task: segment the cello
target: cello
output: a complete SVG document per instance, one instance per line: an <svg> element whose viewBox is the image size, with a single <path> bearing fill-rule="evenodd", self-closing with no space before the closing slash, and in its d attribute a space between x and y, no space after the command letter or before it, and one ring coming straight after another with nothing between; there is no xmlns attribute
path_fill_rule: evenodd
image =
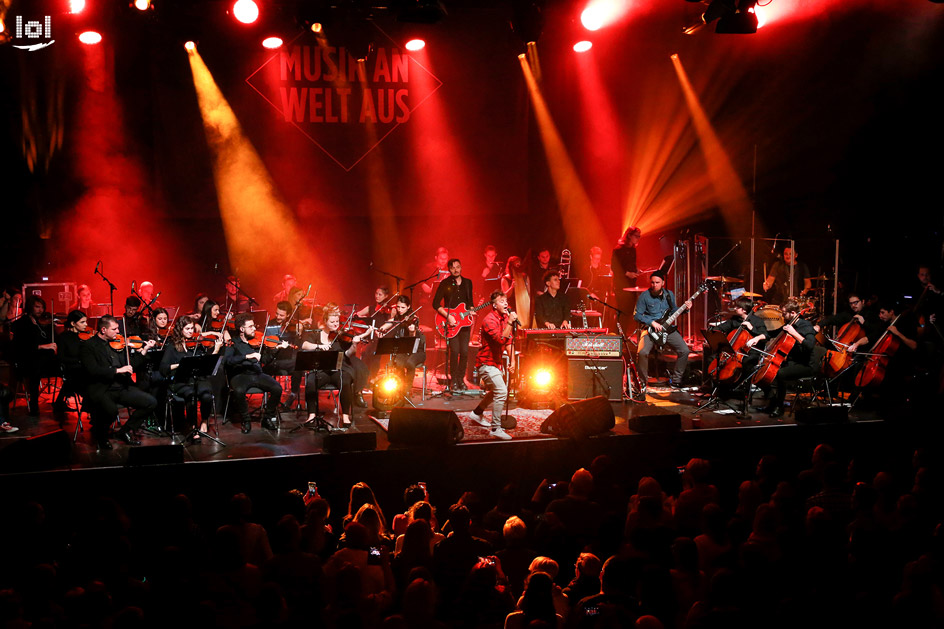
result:
<svg viewBox="0 0 944 629"><path fill-rule="evenodd" d="M896 353L901 345L901 341L887 329L873 346L867 360L861 369L856 375L854 382L855 386L862 388L880 385L885 377L890 357ZM902 315L898 314L888 327L894 327Z"/></svg>
<svg viewBox="0 0 944 629"><path fill-rule="evenodd" d="M708 368L709 373L714 375L719 383L727 383L737 378L741 372L744 354L741 350L752 336L744 326L744 320L737 328L728 333L727 339L730 346L734 350L733 354L723 351L713 358Z"/></svg>
<svg viewBox="0 0 944 629"><path fill-rule="evenodd" d="M767 353L762 360L760 365L752 380L754 385L771 385L782 365L786 362L788 356L796 344L796 339L785 331L781 331L767 349ZM787 324L793 326L801 317L797 312Z"/></svg>
<svg viewBox="0 0 944 629"><path fill-rule="evenodd" d="M839 328L837 338L827 340L837 349L827 349L823 367L825 375L830 378L834 378L847 369L853 364L854 355L848 352L848 347L865 336L865 331L861 324L854 318Z"/></svg>

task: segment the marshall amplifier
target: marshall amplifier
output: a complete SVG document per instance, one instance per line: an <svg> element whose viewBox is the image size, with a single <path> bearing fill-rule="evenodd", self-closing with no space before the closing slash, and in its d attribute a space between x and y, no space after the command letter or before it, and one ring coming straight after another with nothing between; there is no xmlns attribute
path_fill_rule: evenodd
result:
<svg viewBox="0 0 944 629"><path fill-rule="evenodd" d="M599 336L574 336L565 338L565 351L567 356L574 357L580 356L603 357L612 357L619 358L622 354L621 344L622 340L620 336L608 335L601 335Z"/></svg>
<svg viewBox="0 0 944 629"><path fill-rule="evenodd" d="M622 401L622 389L624 365L622 359L599 359L591 360L575 358L570 358L568 364L567 398L572 400L577 399L582 400L598 396L602 396L611 401Z"/></svg>

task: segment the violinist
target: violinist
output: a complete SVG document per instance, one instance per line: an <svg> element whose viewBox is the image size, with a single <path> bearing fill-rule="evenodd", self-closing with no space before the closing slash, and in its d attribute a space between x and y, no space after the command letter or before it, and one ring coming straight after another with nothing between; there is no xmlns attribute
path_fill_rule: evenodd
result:
<svg viewBox="0 0 944 629"><path fill-rule="evenodd" d="M411 308L410 298L404 294L397 298L395 309L388 322L383 325L380 331L384 334L393 328L395 324L401 323L392 334L397 338L419 337L420 341L416 352L409 355L391 355L391 363L406 372L408 381L412 381L412 375L417 367L426 362L426 341L425 336L419 328L418 320L415 315L404 321Z"/></svg>
<svg viewBox="0 0 944 629"><path fill-rule="evenodd" d="M374 298L376 303L372 306L366 306L355 313L355 316L364 319L369 319L371 324L378 327L386 323L390 316L393 308L390 304L385 303L388 299L390 295L390 289L386 286L380 286L375 289Z"/></svg>
<svg viewBox="0 0 944 629"><path fill-rule="evenodd" d="M141 349L131 353L127 351L117 351L109 344L117 339L119 332L119 322L114 316L106 315L99 319L97 333L81 345L80 353L82 365L87 377L85 403L90 409L93 436L102 450L112 450L108 437L108 429L118 416L119 405L135 409L115 436L128 445L141 445L132 432L156 409L157 401L154 396L135 387L132 378L136 366L142 363L148 350L154 346L154 341L147 341ZM127 363L126 356L131 358L131 364Z"/></svg>
<svg viewBox="0 0 944 629"><path fill-rule="evenodd" d="M274 300L276 303L289 300L292 293L297 284L297 280L295 276L291 274L284 274L281 284L282 290L274 296Z"/></svg>
<svg viewBox="0 0 944 629"><path fill-rule="evenodd" d="M195 295L194 308L188 315L189 316L199 323L202 317L204 305L209 299L208 295L202 292Z"/></svg>
<svg viewBox="0 0 944 629"><path fill-rule="evenodd" d="M340 313L336 310L326 310L323 319L323 328L310 332L304 339L300 349L322 351L344 351L344 357L340 370L331 372L317 370L309 373L306 380L306 404L309 410L309 420L313 419L319 389L329 383L339 389L342 415L338 428L346 428L351 426L351 416L353 410L355 390L359 396L361 390L367 381L367 368L355 355L356 345L367 337L372 330L368 330L359 335L340 331Z"/></svg>
<svg viewBox="0 0 944 629"><path fill-rule="evenodd" d="M798 318L793 324L788 323L781 328L779 332L791 336L796 341L777 373L773 381L775 389L774 396L761 411L767 413L773 418L783 417L787 382L796 380L813 375L814 370L811 365L812 351L816 344L816 332L811 322L802 318ZM787 321L799 316L800 308L799 303L793 299L789 299L780 309Z"/></svg>
<svg viewBox="0 0 944 629"><path fill-rule="evenodd" d="M273 376L290 375L290 394L283 404L283 410L291 410L299 396L301 380L301 373L293 371L295 360L295 355L293 351L277 354L274 360L266 366L265 371ZM280 326L283 331L280 336L282 340L294 346L298 344L297 326L288 324L292 309L292 304L287 301L281 301L276 305L275 316L268 321L268 326Z"/></svg>
<svg viewBox="0 0 944 629"><path fill-rule="evenodd" d="M170 390L173 394L186 400L185 414L190 426L197 425L197 411L192 383L188 381L179 382L173 381L173 375L183 357L210 354L218 355L223 347L223 339L218 335L201 340L196 330L196 323L188 317L183 317L176 320L164 351L160 366L160 372L165 380L170 380ZM201 415L200 432L207 433L207 419L211 413L214 396L213 388L208 378L197 380L196 387L196 398L199 398ZM191 438L194 443L200 443L200 437L198 433Z"/></svg>
<svg viewBox="0 0 944 629"><path fill-rule="evenodd" d="M161 305L157 300L154 294L155 290L153 283L149 281L143 281L138 287L138 294L143 303L147 305L145 309L147 312L151 312Z"/></svg>
<svg viewBox="0 0 944 629"><path fill-rule="evenodd" d="M126 298L124 316L119 320L119 333L126 338L133 336L141 336L147 331L147 324L140 312L142 302L137 296L131 295Z"/></svg>
<svg viewBox="0 0 944 629"><path fill-rule="evenodd" d="M76 299L69 309L70 311L79 310L88 315L90 314L92 306L92 295L90 287L84 284L80 284L77 288L76 293Z"/></svg>
<svg viewBox="0 0 944 629"><path fill-rule="evenodd" d="M230 275L227 279L225 287L226 293L225 303L227 310L237 314L249 312L251 309L250 299L242 292L239 280L236 276Z"/></svg>
<svg viewBox="0 0 944 629"><path fill-rule="evenodd" d="M64 332L58 335L57 340L58 355L63 374L63 385L54 404L53 409L55 413L64 413L67 409L66 400L75 393L84 391L84 382L85 374L82 368L81 355L81 346L88 327L88 319L84 311L78 310L72 310L67 316Z"/></svg>
<svg viewBox="0 0 944 629"><path fill-rule="evenodd" d="M148 337L156 341L160 344L171 331L170 324L170 319L168 311L164 308L160 307L155 309L153 314L148 323Z"/></svg>
<svg viewBox="0 0 944 629"><path fill-rule="evenodd" d="M53 340L52 318L48 316L44 317L46 310L45 301L37 295L31 295L26 298L24 306L24 314L14 322L11 329L13 334L13 353L19 373L25 377L27 384L29 416L39 416L38 402L41 377L45 375L58 375L57 354L57 345Z"/></svg>
<svg viewBox="0 0 944 629"><path fill-rule="evenodd" d="M236 414L242 420L242 432L247 435L251 430L251 423L249 414L247 390L252 387L258 388L268 394L261 426L268 430L277 429L272 419L275 419L282 394L282 387L275 378L263 372L263 346L254 347L249 343L256 338L256 326L250 313L241 313L235 317L236 333L226 350L225 361Z"/></svg>
<svg viewBox="0 0 944 629"><path fill-rule="evenodd" d="M209 299L204 302L203 308L198 325L198 332L207 335L218 335L227 343L230 339L230 335L227 323L228 319L222 316L219 304Z"/></svg>

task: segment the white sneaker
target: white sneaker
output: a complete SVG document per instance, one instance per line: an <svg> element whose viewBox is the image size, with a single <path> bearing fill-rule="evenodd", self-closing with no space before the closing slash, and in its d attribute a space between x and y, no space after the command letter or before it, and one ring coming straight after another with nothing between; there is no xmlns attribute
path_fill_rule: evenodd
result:
<svg viewBox="0 0 944 629"><path fill-rule="evenodd" d="M502 440L511 440L512 436L506 433L501 427L490 430L490 435L495 438Z"/></svg>
<svg viewBox="0 0 944 629"><path fill-rule="evenodd" d="M3 422L0 426L0 431L7 433L11 433L19 430L19 428L10 424L7 422Z"/></svg>
<svg viewBox="0 0 944 629"><path fill-rule="evenodd" d="M489 428L491 427L491 423L483 417L483 415L478 414L474 409L471 413L471 419L472 423L482 427Z"/></svg>

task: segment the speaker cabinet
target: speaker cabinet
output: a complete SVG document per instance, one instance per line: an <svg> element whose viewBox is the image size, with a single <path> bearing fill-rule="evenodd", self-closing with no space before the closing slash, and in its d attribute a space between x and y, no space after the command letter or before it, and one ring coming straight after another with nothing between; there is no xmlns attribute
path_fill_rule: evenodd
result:
<svg viewBox="0 0 944 629"><path fill-rule="evenodd" d="M541 432L555 435L562 438L584 439L590 436L607 432L615 426L615 415L610 401L601 395L593 398L563 405L546 419L541 428Z"/></svg>
<svg viewBox="0 0 944 629"><path fill-rule="evenodd" d="M334 433L326 435L323 442L323 446L326 453L331 454L336 454L345 452L368 451L376 450L376 433L372 432L356 432L354 433Z"/></svg>
<svg viewBox="0 0 944 629"><path fill-rule="evenodd" d="M184 461L183 450L183 446L179 444L169 445L143 446L133 447L128 450L126 465L132 467L147 465L167 465L182 464Z"/></svg>
<svg viewBox="0 0 944 629"><path fill-rule="evenodd" d="M681 431L681 415L677 413L673 414L633 416L627 419L627 424L630 430L639 433L672 433Z"/></svg>
<svg viewBox="0 0 944 629"><path fill-rule="evenodd" d="M584 400L597 396L602 396L611 401L621 401L624 363L621 359L602 359L589 360L581 358L570 358L568 363L567 398L573 400Z"/></svg>
<svg viewBox="0 0 944 629"><path fill-rule="evenodd" d="M388 439L392 444L403 445L438 446L453 445L464 438L464 431L455 411L406 408L395 408L391 412L388 428Z"/></svg>
<svg viewBox="0 0 944 629"><path fill-rule="evenodd" d="M828 406L826 407L814 407L798 409L795 413L795 420L797 424L831 424L844 423L848 422L848 407L842 406Z"/></svg>

